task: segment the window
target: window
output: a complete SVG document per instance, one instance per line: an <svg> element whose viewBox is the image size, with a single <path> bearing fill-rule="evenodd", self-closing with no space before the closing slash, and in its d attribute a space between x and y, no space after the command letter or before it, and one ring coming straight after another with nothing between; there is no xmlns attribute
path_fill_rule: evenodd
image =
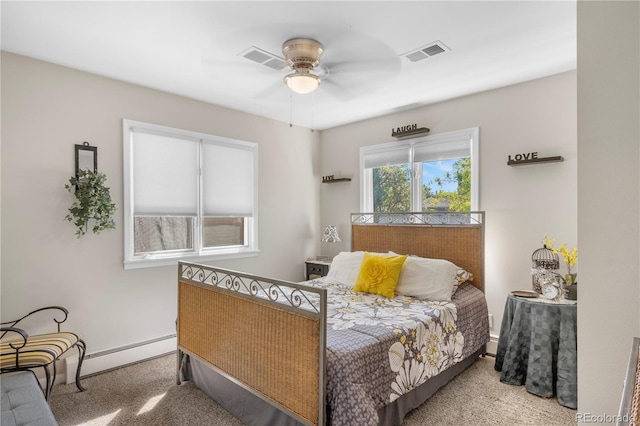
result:
<svg viewBox="0 0 640 426"><path fill-rule="evenodd" d="M384 212L461 211L477 210L478 196L478 128L462 130L360 148L361 178L361 197L360 206L362 212Z"/></svg>
<svg viewBox="0 0 640 426"><path fill-rule="evenodd" d="M257 144L129 120L123 120L124 184L124 236L125 268L131 268L175 264L178 258L232 258L257 255Z"/></svg>

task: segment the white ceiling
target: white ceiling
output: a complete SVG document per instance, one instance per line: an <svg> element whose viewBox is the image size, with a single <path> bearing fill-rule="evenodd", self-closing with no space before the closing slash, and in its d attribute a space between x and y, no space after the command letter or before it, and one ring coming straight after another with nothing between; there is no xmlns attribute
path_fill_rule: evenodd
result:
<svg viewBox="0 0 640 426"><path fill-rule="evenodd" d="M437 1L273 2L269 1L127 2L123 1L27 2L1 1L1 45L3 50L63 65L301 126L322 129L575 69L576 65L576 1ZM321 63L328 71L319 89L308 95L292 94L281 81L287 71L277 71L238 55L253 46L282 57L282 43L293 37L315 38L325 47ZM451 49L413 64L401 55L437 41Z"/></svg>

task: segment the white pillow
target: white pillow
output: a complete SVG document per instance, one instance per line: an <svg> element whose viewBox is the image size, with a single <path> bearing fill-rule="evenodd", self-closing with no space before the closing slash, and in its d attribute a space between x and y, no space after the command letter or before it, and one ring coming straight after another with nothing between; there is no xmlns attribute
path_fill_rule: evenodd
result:
<svg viewBox="0 0 640 426"><path fill-rule="evenodd" d="M357 279L364 256L365 251L358 251L356 252L341 252L335 256L330 265L328 274L325 278L325 281L339 283L351 287L353 287ZM382 256L387 256L392 255L389 253L370 253Z"/></svg>
<svg viewBox="0 0 640 426"><path fill-rule="evenodd" d="M335 256L330 265L325 281L334 282L352 287L356 281L362 261L365 253L361 251L359 252L341 252Z"/></svg>
<svg viewBox="0 0 640 426"><path fill-rule="evenodd" d="M415 256L408 256L400 273L398 284L395 290L397 294L437 301L451 301L452 294L454 286L457 282L457 266L448 260L423 258Z"/></svg>

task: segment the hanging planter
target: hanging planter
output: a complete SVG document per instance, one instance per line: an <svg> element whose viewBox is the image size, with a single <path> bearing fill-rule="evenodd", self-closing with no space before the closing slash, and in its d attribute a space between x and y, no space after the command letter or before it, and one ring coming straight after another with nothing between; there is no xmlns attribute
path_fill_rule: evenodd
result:
<svg viewBox="0 0 640 426"><path fill-rule="evenodd" d="M74 194L76 199L69 209L69 213L65 217L66 220L73 223L77 227L75 235L79 238L87 233L90 221L94 222L92 228L93 233L98 234L104 230L115 229L115 223L113 217L116 211L116 205L112 201L109 188L105 187L106 175L97 171L85 170L78 170L77 175L71 177L65 187L70 193Z"/></svg>

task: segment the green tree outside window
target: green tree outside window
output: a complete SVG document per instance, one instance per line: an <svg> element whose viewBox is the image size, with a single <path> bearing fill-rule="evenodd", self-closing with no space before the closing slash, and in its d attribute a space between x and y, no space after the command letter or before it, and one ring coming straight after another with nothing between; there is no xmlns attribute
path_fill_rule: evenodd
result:
<svg viewBox="0 0 640 426"><path fill-rule="evenodd" d="M447 172L441 177L436 178L426 184L422 184L422 211L444 210L449 211L471 211L471 158L462 158L454 162L452 172ZM403 164L402 165L384 166L373 169L373 200L374 212L391 213L411 211L411 164ZM453 191L447 191L442 188L451 183L457 188Z"/></svg>

